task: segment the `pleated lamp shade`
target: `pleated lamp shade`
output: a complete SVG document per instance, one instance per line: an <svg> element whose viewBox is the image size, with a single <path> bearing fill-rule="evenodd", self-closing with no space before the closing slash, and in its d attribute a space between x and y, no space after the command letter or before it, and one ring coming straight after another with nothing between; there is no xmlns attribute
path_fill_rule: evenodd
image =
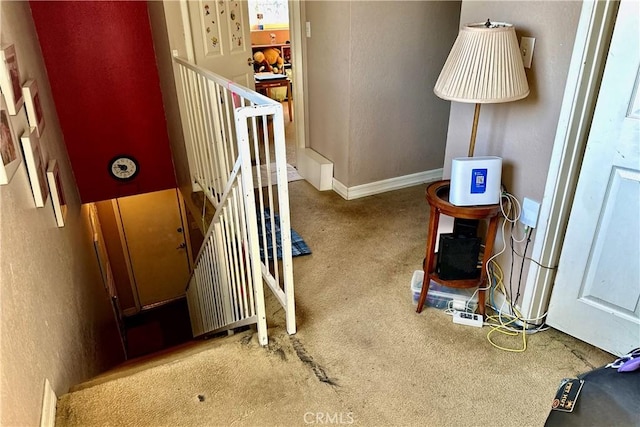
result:
<svg viewBox="0 0 640 427"><path fill-rule="evenodd" d="M470 103L498 103L514 101L525 97L530 93L514 27L507 23L486 23L467 24L461 29L436 83L434 90L435 94L442 99Z"/></svg>

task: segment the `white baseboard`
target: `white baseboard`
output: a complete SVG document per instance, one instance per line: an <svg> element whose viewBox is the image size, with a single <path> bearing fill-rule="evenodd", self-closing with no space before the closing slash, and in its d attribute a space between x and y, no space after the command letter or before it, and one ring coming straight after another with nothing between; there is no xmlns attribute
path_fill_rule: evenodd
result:
<svg viewBox="0 0 640 427"><path fill-rule="evenodd" d="M350 200L400 189L424 183L436 181L442 179L443 173L443 168L436 169L417 173L360 185L352 187L347 187L336 179L333 179L333 190L345 199Z"/></svg>
<svg viewBox="0 0 640 427"><path fill-rule="evenodd" d="M55 427L56 411L57 401L57 397L48 379L45 379L41 416L40 427Z"/></svg>
<svg viewBox="0 0 640 427"><path fill-rule="evenodd" d="M333 163L315 151L309 148L297 149L297 162L296 166L300 175L317 189L321 191L331 190L333 187Z"/></svg>

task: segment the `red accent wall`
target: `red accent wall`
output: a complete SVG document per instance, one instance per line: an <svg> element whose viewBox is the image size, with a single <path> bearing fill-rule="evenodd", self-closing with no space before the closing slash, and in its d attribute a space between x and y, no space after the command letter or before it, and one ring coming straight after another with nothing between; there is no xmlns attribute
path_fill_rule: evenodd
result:
<svg viewBox="0 0 640 427"><path fill-rule="evenodd" d="M84 203L172 188L176 185L147 8L145 1L30 1L31 8L56 106L81 198ZM117 154L128 154L136 157L140 165L140 172L134 180L126 183L116 182L108 173L108 163Z"/></svg>

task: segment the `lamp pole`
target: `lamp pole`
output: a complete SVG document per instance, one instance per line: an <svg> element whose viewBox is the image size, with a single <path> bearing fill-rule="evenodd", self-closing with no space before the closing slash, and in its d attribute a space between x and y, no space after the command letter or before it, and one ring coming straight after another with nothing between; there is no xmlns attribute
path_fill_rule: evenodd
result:
<svg viewBox="0 0 640 427"><path fill-rule="evenodd" d="M475 107L474 116L470 141L469 149L468 153L468 157L473 157L474 155L475 142L477 133L477 129L480 111L481 104L476 102Z"/></svg>

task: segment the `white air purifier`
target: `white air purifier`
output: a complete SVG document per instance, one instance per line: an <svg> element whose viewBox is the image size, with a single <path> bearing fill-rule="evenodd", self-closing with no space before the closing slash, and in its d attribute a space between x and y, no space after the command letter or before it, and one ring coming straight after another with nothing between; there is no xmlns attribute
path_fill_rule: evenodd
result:
<svg viewBox="0 0 640 427"><path fill-rule="evenodd" d="M485 156L483 157L469 157L453 158L452 163L449 202L456 206L472 206L498 204L500 199L502 158L493 156Z"/></svg>

